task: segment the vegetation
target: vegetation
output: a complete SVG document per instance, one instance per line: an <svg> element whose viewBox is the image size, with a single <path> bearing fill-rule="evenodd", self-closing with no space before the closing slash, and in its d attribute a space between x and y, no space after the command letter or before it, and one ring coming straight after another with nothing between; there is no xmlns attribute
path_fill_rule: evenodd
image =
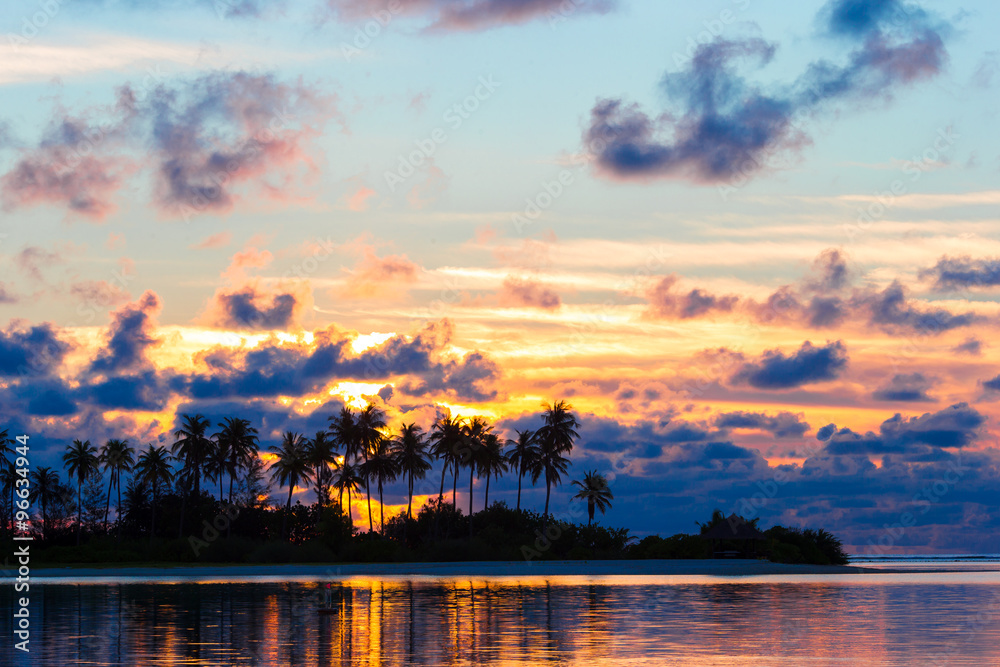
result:
<svg viewBox="0 0 1000 667"><path fill-rule="evenodd" d="M346 407L329 418L330 427L310 437L289 431L262 456L259 433L247 419L225 418L211 436L212 425L204 415L182 415L171 448L150 444L139 452L126 440L110 439L99 449L86 440L73 440L63 455L67 484L49 467L31 471L32 495L40 520L32 523L38 543L32 552L39 563L413 561L658 558L711 558L709 542L697 536L647 537L638 542L624 529L607 528L595 522L597 511L604 515L614 498L606 478L593 469L571 483L579 489L572 499L587 503L588 519L584 526L550 516L551 491L566 477L579 423L567 402L557 401L543 409L538 430L517 430L515 440L503 440L484 417L462 419L443 412L427 431L412 422L390 433L384 412L372 402L357 412ZM846 563L840 542L828 532L774 527L765 532L767 539L759 551L783 562ZM3 531L12 534L15 475L8 433L0 431ZM508 473L518 476L517 505L489 501L490 482ZM425 479L436 463L442 467L437 495L414 511L415 483ZM522 487L526 478L533 485L544 479L546 494L542 514L522 507ZM405 485L406 511L386 517L383 502L386 486L398 481ZM354 525L351 503L362 491L367 502L369 531L362 533ZM469 475L469 506L466 514L456 506L459 475ZM299 489L311 489L317 500L311 505L292 501ZM483 510L474 513L476 479L483 489ZM372 491L378 492L379 508L377 531L371 504ZM445 499L445 483L451 476L452 500ZM726 518L718 511L703 530Z"/></svg>

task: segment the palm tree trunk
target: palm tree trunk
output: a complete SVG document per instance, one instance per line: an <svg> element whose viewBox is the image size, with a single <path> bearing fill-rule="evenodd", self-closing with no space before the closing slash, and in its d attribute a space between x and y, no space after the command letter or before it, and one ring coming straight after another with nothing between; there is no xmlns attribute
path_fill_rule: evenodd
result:
<svg viewBox="0 0 1000 667"><path fill-rule="evenodd" d="M383 537L385 536L384 529L385 529L384 522L384 515L383 492L383 486L381 480L379 480L378 485L379 498L380 510L380 531Z"/></svg>
<svg viewBox="0 0 1000 667"><path fill-rule="evenodd" d="M458 467L457 463L458 462L454 463L453 488L453 511L457 511L457 491Z"/></svg>
<svg viewBox="0 0 1000 667"><path fill-rule="evenodd" d="M471 540L473 533L473 522L472 518L473 510L473 491L474 469L470 467L470 486L469 509L469 536Z"/></svg>
<svg viewBox="0 0 1000 667"><path fill-rule="evenodd" d="M104 519L104 531L106 535L108 531L108 519L110 504L110 497L114 482L114 473L112 472L109 482L109 489L107 497L106 508Z"/></svg>
<svg viewBox="0 0 1000 667"><path fill-rule="evenodd" d="M121 499L120 486L120 478L116 484L117 496L117 504L116 513L117 533L116 540L120 543L122 516Z"/></svg>
<svg viewBox="0 0 1000 667"><path fill-rule="evenodd" d="M82 521L81 517L82 505L82 480L78 478L78 506L77 529L77 545L79 548L81 541L81 529Z"/></svg>
<svg viewBox="0 0 1000 667"><path fill-rule="evenodd" d="M487 480L485 489L484 506L484 510L489 508L488 497L489 489L490 485L490 481L491 475L487 473Z"/></svg>
<svg viewBox="0 0 1000 667"><path fill-rule="evenodd" d="M286 503L286 509L283 515L282 532L282 539L286 539L287 518L290 511L291 501L294 489L294 485L290 485L288 499Z"/></svg>
<svg viewBox="0 0 1000 667"><path fill-rule="evenodd" d="M372 515L371 504L370 483L366 475L365 484L367 499L368 511L370 527L370 532L374 532ZM368 459L367 450L367 446L364 451L364 460L367 468Z"/></svg>
<svg viewBox="0 0 1000 667"><path fill-rule="evenodd" d="M595 502L593 498L589 496L588 501L588 527L590 527L594 517L595 511Z"/></svg>
<svg viewBox="0 0 1000 667"><path fill-rule="evenodd" d="M414 481L412 471L409 477L408 492L408 503L407 518L412 520L412 507L413 487Z"/></svg>
<svg viewBox="0 0 1000 667"><path fill-rule="evenodd" d="M442 470L442 475L440 488L439 495L439 502L443 497L443 492L446 474L448 469L448 465L446 461Z"/></svg>
<svg viewBox="0 0 1000 667"><path fill-rule="evenodd" d="M351 493L349 488L347 492L348 498L349 520L353 528L353 517L351 503Z"/></svg>
<svg viewBox="0 0 1000 667"><path fill-rule="evenodd" d="M516 510L518 511L520 510L521 490L522 484L523 472L519 472L518 481L518 486L517 501Z"/></svg>
<svg viewBox="0 0 1000 667"><path fill-rule="evenodd" d="M156 506L158 502L158 489L154 485L154 490L152 510L152 522L150 536L150 544L152 544L155 534L155 530Z"/></svg>
<svg viewBox="0 0 1000 667"><path fill-rule="evenodd" d="M547 527L549 507L550 496L551 486L550 480L547 475L546 480L546 499L544 512L543 517L543 525Z"/></svg>

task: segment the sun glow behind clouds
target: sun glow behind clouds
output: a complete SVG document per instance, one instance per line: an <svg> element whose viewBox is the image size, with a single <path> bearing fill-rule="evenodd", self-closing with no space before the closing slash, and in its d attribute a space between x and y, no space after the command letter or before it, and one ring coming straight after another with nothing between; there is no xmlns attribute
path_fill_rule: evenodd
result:
<svg viewBox="0 0 1000 667"><path fill-rule="evenodd" d="M394 387L393 383L340 382L328 389L328 394L332 396L339 396L344 399L345 404L356 409L363 409L368 402L368 398L374 395L387 384Z"/></svg>

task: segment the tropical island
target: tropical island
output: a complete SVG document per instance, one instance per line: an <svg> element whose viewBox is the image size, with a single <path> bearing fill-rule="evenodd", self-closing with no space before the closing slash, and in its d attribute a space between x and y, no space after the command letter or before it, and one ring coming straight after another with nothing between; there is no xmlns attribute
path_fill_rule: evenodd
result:
<svg viewBox="0 0 1000 667"><path fill-rule="evenodd" d="M247 419L224 417L216 432L203 414L182 415L171 447L150 444L139 452L126 440L111 439L98 448L87 440L73 440L62 456L68 482L49 466L29 471L34 563L38 565L304 563L368 563L662 559L760 558L782 563L845 565L848 559L838 538L825 531L774 526L761 531L758 521L716 511L696 534L635 537L626 528L604 527L594 520L615 500L606 477L593 469L571 483L578 490L573 497L587 507L586 524L550 515L551 489L565 482L579 422L565 400L545 405L538 429L515 430L516 438L504 440L484 417L459 418L443 411L427 431L412 422L390 430L383 410L372 401L356 412L347 406L329 418L329 427L309 437L291 431L263 451L258 431ZM1 430L4 537L12 539L16 525L16 443ZM518 477L517 501L513 509L503 501L489 502L490 483L506 473ZM386 517L382 500L387 486L396 483L406 487L407 509ZM522 483L546 485L545 503L541 513L521 506ZM436 492L414 512L414 489L427 487L435 464L442 465ZM368 531L355 526L351 500L365 495ZM457 488L468 475L469 511L457 505ZM292 501L297 490L310 489L317 500L310 505ZM476 480L483 486L483 509L474 512ZM271 491L275 486L285 502L271 502ZM372 509L372 496L377 493L378 520Z"/></svg>

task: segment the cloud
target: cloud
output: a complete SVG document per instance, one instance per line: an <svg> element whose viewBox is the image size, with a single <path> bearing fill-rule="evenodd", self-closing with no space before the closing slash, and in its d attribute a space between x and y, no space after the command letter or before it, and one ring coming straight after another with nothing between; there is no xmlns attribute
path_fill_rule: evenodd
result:
<svg viewBox="0 0 1000 667"><path fill-rule="evenodd" d="M287 330L297 324L310 299L308 286L303 285L297 290L279 287L272 293L265 293L256 281L233 290L221 290L214 296L211 308L213 325L218 327L245 330Z"/></svg>
<svg viewBox="0 0 1000 667"><path fill-rule="evenodd" d="M197 243L189 245L189 249L208 249L221 248L229 245L232 239L232 232L224 231L209 236Z"/></svg>
<svg viewBox="0 0 1000 667"><path fill-rule="evenodd" d="M746 384L759 389L784 389L836 379L847 366L847 350L841 341L832 342L820 347L815 346L807 340L793 355L787 356L779 350L767 350L758 361L745 363L731 378L733 384Z"/></svg>
<svg viewBox="0 0 1000 667"><path fill-rule="evenodd" d="M982 384L985 389L992 391L1000 391L1000 375L999 375L989 380L983 381L982 380Z"/></svg>
<svg viewBox="0 0 1000 667"><path fill-rule="evenodd" d="M70 344L59 339L53 326L49 324L36 325L26 329L17 328L15 322L4 331L0 331L0 377L10 377L40 375L48 375L60 366L66 354L71 348Z"/></svg>
<svg viewBox="0 0 1000 667"><path fill-rule="evenodd" d="M539 308L545 310L554 310L559 308L562 302L559 294L549 287L537 281L512 277L508 277L504 281L499 293L499 301L501 306L508 307L520 307Z"/></svg>
<svg viewBox="0 0 1000 667"><path fill-rule="evenodd" d="M114 197L131 175L148 168L154 171L155 204L163 212L188 218L204 212L226 213L234 207L244 189L272 199L286 200L299 178L316 171L307 149L330 118L340 118L336 97L323 97L301 83L285 84L272 75L222 71L146 90L127 84L117 90L114 106L90 108L76 117L58 113L36 146L25 148L12 168L0 177L0 194L7 209L52 202L91 219L102 219L115 210Z"/></svg>
<svg viewBox="0 0 1000 667"><path fill-rule="evenodd" d="M973 259L967 256L962 257L942 257L934 267L922 270L918 273L921 279L934 279L934 289L941 291L954 291L978 287L994 287L1000 285L1000 259L994 258Z"/></svg>
<svg viewBox="0 0 1000 667"><path fill-rule="evenodd" d="M810 63L794 81L763 86L751 83L738 69L747 62L762 67L773 59L777 46L760 38L720 39L699 46L684 70L664 75L661 86L673 106L655 119L636 106L617 99L600 99L593 108L584 139L601 173L622 179L678 178L697 183L718 183L745 178L767 167L772 159L807 144L810 138L794 125L798 119L814 113L839 100L888 99L895 88L937 75L947 58L941 31L922 10L905 6L894 0L831 0L821 12L825 33L853 47L842 66L823 60Z"/></svg>
<svg viewBox="0 0 1000 667"><path fill-rule="evenodd" d="M146 350L159 344L161 340L156 337L154 316L159 312L161 305L159 297L152 291L146 291L136 302L125 305L114 313L112 323L109 329L107 344L90 364L91 372L109 375L121 372L146 368L150 365Z"/></svg>
<svg viewBox="0 0 1000 667"><path fill-rule="evenodd" d="M672 290L679 280L677 276L672 274L663 278L655 285L646 292L646 297L651 307L651 311L655 316L685 319L706 316L716 312L728 313L732 311L739 301L739 297L733 295L719 296L713 295L702 289L695 288L685 293L677 293Z"/></svg>
<svg viewBox="0 0 1000 667"><path fill-rule="evenodd" d="M326 4L330 15L341 20L353 22L380 17L383 22L391 20L394 13L426 19L429 31L480 31L507 25L515 25L546 18L551 22L560 21L577 12L603 14L617 7L617 0L402 0L395 5L400 9L395 11L391 3L387 6L384 0L327 0Z"/></svg>
<svg viewBox="0 0 1000 667"><path fill-rule="evenodd" d="M897 374L885 385L875 390L872 394L873 399L885 401L912 402L934 401L934 399L927 394L927 390L934 384L934 379L925 376L920 372L906 374Z"/></svg>
<svg viewBox="0 0 1000 667"><path fill-rule="evenodd" d="M820 441L828 441L833 434L837 432L837 428L835 424L831 423L819 429L816 434L816 439Z"/></svg>
<svg viewBox="0 0 1000 667"><path fill-rule="evenodd" d="M903 418L899 413L881 423L878 434L867 432L863 434L857 433L848 428L840 429L827 440L826 451L836 455L898 453L917 450L922 446L934 448L959 448L968 446L981 435L981 429L987 418L966 403L959 403L934 413L926 413L918 417Z"/></svg>
<svg viewBox="0 0 1000 667"><path fill-rule="evenodd" d="M952 349L952 352L959 354L967 354L971 356L979 356L982 354L983 342L975 337L968 337L963 342Z"/></svg>
<svg viewBox="0 0 1000 667"><path fill-rule="evenodd" d="M349 210L359 212L367 210L369 206L368 200L377 194L373 189L362 186L357 191L352 194L348 200L348 206Z"/></svg>
<svg viewBox="0 0 1000 667"><path fill-rule="evenodd" d="M98 281L87 280L73 283L70 288L71 294L85 303L94 304L100 307L116 306L126 302L131 298L130 294L120 286L103 280Z"/></svg>
<svg viewBox="0 0 1000 667"><path fill-rule="evenodd" d="M719 428L732 428L761 430L769 432L778 438L796 438L801 437L810 429L809 424L801 420L802 415L783 411L774 416L758 412L735 411L719 414L714 421L715 426Z"/></svg>
<svg viewBox="0 0 1000 667"><path fill-rule="evenodd" d="M387 295L396 292L398 287L415 283L422 269L404 255L391 255L378 257L370 246L362 246L363 255L349 275L345 289L346 295L352 298L368 298Z"/></svg>
<svg viewBox="0 0 1000 667"><path fill-rule="evenodd" d="M10 304L18 302L18 297L8 288L6 284L0 281L0 304Z"/></svg>

